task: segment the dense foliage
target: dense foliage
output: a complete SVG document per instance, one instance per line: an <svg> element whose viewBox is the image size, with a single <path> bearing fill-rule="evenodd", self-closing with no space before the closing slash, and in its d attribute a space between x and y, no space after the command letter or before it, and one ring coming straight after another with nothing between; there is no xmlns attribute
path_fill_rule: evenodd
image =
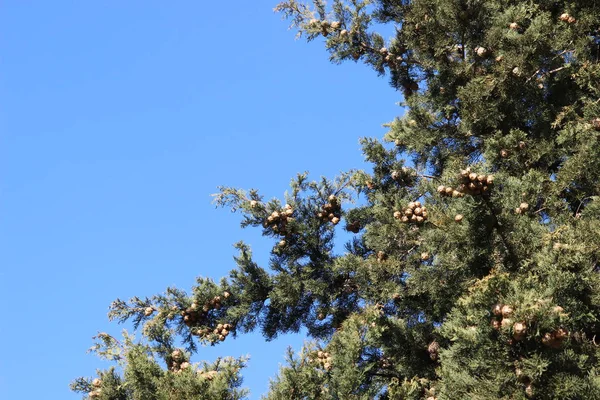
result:
<svg viewBox="0 0 600 400"><path fill-rule="evenodd" d="M199 343L216 344L230 336L260 329L267 339L305 327L312 339L297 355L290 351L288 363L272 383L267 399L600 399L600 133L600 1L421 0L335 1L329 6L318 0L309 5L290 0L276 7L308 41L323 37L332 62L363 61L390 79L391 87L403 92L407 113L391 122L384 140L363 139L363 151L373 171L351 171L335 179L312 182L303 174L292 181L289 197L265 201L258 192L223 187L215 202L241 212L244 226L256 227L275 241L268 270L254 263L248 244L238 243L237 268L219 283L201 277L189 293L174 288L151 298L113 302L110 318L133 322L146 338L140 344L128 337L121 343L107 335L99 337L98 353L119 363L119 370L100 371L97 380L79 378L72 387L95 399L243 399L239 371L245 360L220 360L200 366L189 362ZM342 227L354 235L343 254L334 253L335 232ZM387 25L396 28L389 41L375 31ZM179 337L186 349L176 346Z"/></svg>

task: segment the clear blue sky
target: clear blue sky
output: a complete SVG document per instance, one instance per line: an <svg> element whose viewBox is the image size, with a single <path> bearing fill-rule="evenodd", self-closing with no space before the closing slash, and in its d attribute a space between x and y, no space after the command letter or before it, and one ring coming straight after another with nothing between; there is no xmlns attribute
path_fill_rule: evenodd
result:
<svg viewBox="0 0 600 400"><path fill-rule="evenodd" d="M70 380L81 375L93 375L96 367L107 366L86 351L98 331L117 333L123 328L106 320L107 307L113 299L152 295L173 284L188 290L198 274L218 279L234 266L232 244L242 238L252 245L257 258L264 266L271 244L256 231L239 229L239 216L213 206L210 197L218 185L259 188L268 196L281 198L294 174L309 169L312 177L333 176L340 171L364 166L357 139L361 136L381 137L385 131L380 125L400 114L399 95L370 69L353 63L341 66L331 65L321 44L294 40L294 34L272 9L278 0L213 2L197 1L37 1L5 0L0 9L0 300L5 313L0 321L0 399L78 399L67 390ZM226 342L214 348L203 348L193 361L224 355L252 355L244 376L254 400L267 390L269 378L275 375L288 344L298 349L303 341L298 335L286 335L268 344L258 333Z"/></svg>

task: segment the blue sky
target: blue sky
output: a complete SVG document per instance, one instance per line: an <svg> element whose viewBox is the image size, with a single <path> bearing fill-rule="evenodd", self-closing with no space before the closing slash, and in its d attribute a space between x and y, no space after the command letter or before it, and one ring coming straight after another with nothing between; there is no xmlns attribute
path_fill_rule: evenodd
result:
<svg viewBox="0 0 600 400"><path fill-rule="evenodd" d="M277 0L218 2L180 1L37 1L5 0L0 10L0 298L5 314L0 323L0 399L78 399L68 389L69 382L79 375L92 375L104 363L85 352L97 331L118 333L123 327L107 322L107 307L116 297L149 296L173 285L189 290L198 274L218 279L234 267L232 243L243 239L252 245L257 260L264 266L272 243L255 230L240 230L238 216L210 204L217 185L260 188L267 197L282 197L292 176L307 169L315 179L365 165L357 143L360 136L381 137L386 131L380 126L403 112L395 103L402 98L368 68L352 63L340 66L330 64L321 44L296 41L286 22L271 11ZM275 375L288 344L300 348L302 337L287 334L268 344L257 333L202 350L193 360L212 359L219 355L252 355L244 381L256 400L267 390L269 378Z"/></svg>

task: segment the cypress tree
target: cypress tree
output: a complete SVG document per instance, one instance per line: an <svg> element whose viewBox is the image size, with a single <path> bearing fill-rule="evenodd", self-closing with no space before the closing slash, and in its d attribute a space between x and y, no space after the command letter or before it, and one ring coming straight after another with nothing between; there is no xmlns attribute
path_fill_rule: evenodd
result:
<svg viewBox="0 0 600 400"><path fill-rule="evenodd" d="M94 349L102 357L115 361L121 368L98 371L97 378L79 378L71 386L92 399L237 399L245 397L240 375L245 359L227 359L201 365L189 363L199 343L212 345L258 328L267 339L305 327L311 339L297 354L290 350L287 363L273 381L266 399L600 399L600 3L596 0L563 1L457 0L335 0L330 6L319 0L306 4L290 0L275 7L308 40L322 38L333 62L364 62L381 75L388 75L391 86L403 94L406 114L390 122L384 140L361 139L362 149L373 170L351 171L331 180L310 181L305 173L296 176L285 199L265 200L258 191L222 187L214 201L242 213L242 227L255 226L274 241L268 269L257 265L247 244L238 243L237 267L218 283L201 277L189 293L170 287L164 294L112 303L109 318L133 323L144 335L144 342L101 334ZM353 235L342 255L334 252L335 233L343 228ZM376 32L393 26L391 39Z"/></svg>

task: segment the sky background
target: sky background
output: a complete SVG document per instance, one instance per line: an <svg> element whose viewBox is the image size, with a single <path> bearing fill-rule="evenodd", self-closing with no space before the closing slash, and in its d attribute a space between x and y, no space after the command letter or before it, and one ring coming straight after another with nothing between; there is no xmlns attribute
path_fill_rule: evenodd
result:
<svg viewBox="0 0 600 400"><path fill-rule="evenodd" d="M4 0L0 6L0 301L5 313L0 321L0 399L79 399L67 386L77 376L90 376L108 365L86 352L98 331L118 334L123 327L107 321L107 307L116 298L151 296L172 285L188 290L198 275L219 279L234 267L232 244L242 239L251 244L258 263L265 266L273 241L261 237L259 229L239 229L240 216L214 207L210 196L218 185L260 189L267 198L282 198L292 176L309 169L312 178L331 177L344 170L365 167L357 140L363 136L382 137L386 130L381 125L402 113L399 94L367 67L353 63L338 66L330 63L320 40L309 44L294 38L294 34L273 10L277 0L211 2L199 1L38 1ZM282 363L286 346L301 347L302 335L285 335L267 344L259 333L228 340L219 346L202 348L192 361L211 360L220 355L252 356L244 375L252 399L259 399Z"/></svg>

